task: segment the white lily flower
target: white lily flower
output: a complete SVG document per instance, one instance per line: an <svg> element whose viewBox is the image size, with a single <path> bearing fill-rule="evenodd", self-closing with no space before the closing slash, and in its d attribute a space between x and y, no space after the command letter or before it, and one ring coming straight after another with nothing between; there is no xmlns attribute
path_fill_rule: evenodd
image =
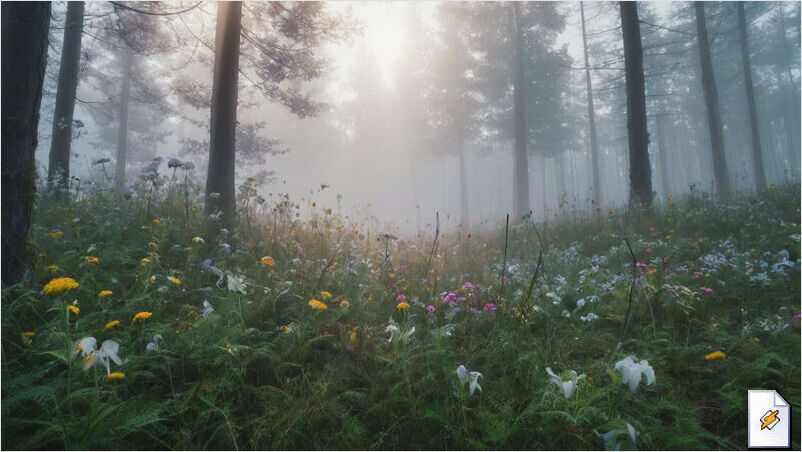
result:
<svg viewBox="0 0 802 452"><path fill-rule="evenodd" d="M556 385L560 388L565 398L571 398L577 386L578 380L585 377L585 374L577 375L577 372L573 370L568 371L571 375L571 380L563 381L561 377L555 374L549 366L546 369L547 374L550 376L550 381Z"/></svg>
<svg viewBox="0 0 802 452"><path fill-rule="evenodd" d="M483 378L482 374L476 371L468 371L464 365L460 365L457 369L456 372L462 384L469 381L470 383L470 390L471 396L477 388L482 393L482 389L478 382L478 378Z"/></svg>
<svg viewBox="0 0 802 452"><path fill-rule="evenodd" d="M227 277L227 282L228 290L234 292L232 291L237 291L243 294L246 294L245 287L248 287L242 283L245 281L243 276L237 277L228 272Z"/></svg>
<svg viewBox="0 0 802 452"><path fill-rule="evenodd" d="M385 332L390 332L390 338L386 341L390 344L394 338L398 337L398 341L405 342L411 338L415 331L415 327L414 326L405 332L401 332L397 325L391 324L386 327Z"/></svg>
<svg viewBox="0 0 802 452"><path fill-rule="evenodd" d="M93 337L86 337L79 340L75 348L75 352L80 351L84 357L83 370L86 371L94 365L100 363L107 369L107 374L110 373L110 360L121 366L122 362L118 355L119 345L116 341L110 340L104 341L99 350L97 348L97 340Z"/></svg>
<svg viewBox="0 0 802 452"><path fill-rule="evenodd" d="M202 315L204 319L206 318L213 313L214 313L215 310L210 303L206 300L204 300L203 305L203 311Z"/></svg>
<svg viewBox="0 0 802 452"><path fill-rule="evenodd" d="M636 440L639 433L630 423L626 423L627 428L626 430L620 429L613 429L603 434L598 434L604 442L607 449L620 450L622 444L620 441L616 441L621 434L628 434L633 443L636 444Z"/></svg>
<svg viewBox="0 0 802 452"><path fill-rule="evenodd" d="M647 380L645 384L650 385L654 384L656 380L654 370L649 364L647 360L641 360L640 362L636 362L637 357L633 359L633 356L627 356L627 357L615 363L614 370L618 371L621 373L624 383L628 385L630 391L634 392L640 384L643 375L645 375Z"/></svg>
<svg viewBox="0 0 802 452"><path fill-rule="evenodd" d="M122 361L118 355L119 348L119 344L115 341L111 340L105 340L97 354L98 361L106 367L107 371L107 375L110 374L110 365L109 360L114 361L117 365L121 365Z"/></svg>

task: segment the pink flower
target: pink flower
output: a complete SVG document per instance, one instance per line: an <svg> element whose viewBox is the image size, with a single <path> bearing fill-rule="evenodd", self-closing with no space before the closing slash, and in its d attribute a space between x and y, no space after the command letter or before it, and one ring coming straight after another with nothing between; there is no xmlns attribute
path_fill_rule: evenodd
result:
<svg viewBox="0 0 802 452"><path fill-rule="evenodd" d="M466 281L464 284L464 287L468 289L470 289L472 287L472 283L470 281Z"/></svg>
<svg viewBox="0 0 802 452"><path fill-rule="evenodd" d="M636 267L640 267L643 268L648 269L648 265L644 263L640 262L637 262L636 265Z"/></svg>
<svg viewBox="0 0 802 452"><path fill-rule="evenodd" d="M649 228L650 232L654 232L655 231L655 227L653 226L652 226Z"/></svg>
<svg viewBox="0 0 802 452"><path fill-rule="evenodd" d="M648 248L645 248L645 252L648 254L651 254L652 250L650 247L646 247Z"/></svg>
<svg viewBox="0 0 802 452"><path fill-rule="evenodd" d="M399 302L405 302L406 300L406 296L404 294L400 294L396 297L396 301Z"/></svg>
<svg viewBox="0 0 802 452"><path fill-rule="evenodd" d="M695 270L692 274L693 278L700 278L704 276L703 273L696 271Z"/></svg>
<svg viewBox="0 0 802 452"><path fill-rule="evenodd" d="M436 281L440 281L441 279L441 275L437 275L436 277Z"/></svg>
<svg viewBox="0 0 802 452"><path fill-rule="evenodd" d="M492 312L496 310L497 308L497 306L495 304L491 303L486 303L483 308L483 310L487 312L488 311Z"/></svg>
<svg viewBox="0 0 802 452"><path fill-rule="evenodd" d="M433 305L429 305L425 308L428 312L433 313L435 312L435 307Z"/></svg>
<svg viewBox="0 0 802 452"><path fill-rule="evenodd" d="M714 290L711 288L705 287L701 286L703 287L699 287L699 290L709 294L712 295L714 294Z"/></svg>

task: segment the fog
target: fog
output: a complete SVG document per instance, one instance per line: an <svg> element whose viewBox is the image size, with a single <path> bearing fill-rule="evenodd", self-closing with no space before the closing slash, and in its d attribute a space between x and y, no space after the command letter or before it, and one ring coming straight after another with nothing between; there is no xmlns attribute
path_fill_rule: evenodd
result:
<svg viewBox="0 0 802 452"><path fill-rule="evenodd" d="M302 218L327 207L348 216L375 217L376 227L410 234L430 228L437 211L446 230L456 228L462 218L459 146L455 144L452 118L461 114L466 125L462 135L468 224L497 223L513 210L514 135L511 122L512 78L500 67L509 23L501 5L432 2L343 2L323 5L323 13L341 18L341 32L315 43L313 55L326 63L297 77L290 71L275 86L309 96L315 108L299 113L256 88L265 65L250 41L260 38L260 22L243 13L244 35L239 83L236 184L255 176L260 195L274 201L281 192L300 204ZM147 33L135 34L126 172L130 182L153 157L176 158L194 163L193 178L199 185L206 181L216 5L204 3L186 13L141 19L131 12L115 15L109 2L87 3L74 118L82 124L73 128L71 176L91 180L113 175L117 154L123 50L110 35L130 22L147 20ZM524 39L529 200L535 219L551 221L592 216L593 185L581 19L578 2L556 2L524 7L526 34ZM692 4L682 2L640 3L652 187L659 201L693 190L714 192L714 175ZM767 183L799 179L799 3L751 3L747 8L754 86ZM602 211L618 208L630 200L621 20L617 3L588 2L584 4L599 147ZM709 37L720 106L727 171L732 191L752 192L754 183L750 129L734 3L707 3ZM46 175L66 3L55 3L36 157L40 175ZM109 164L92 164L103 157Z"/></svg>

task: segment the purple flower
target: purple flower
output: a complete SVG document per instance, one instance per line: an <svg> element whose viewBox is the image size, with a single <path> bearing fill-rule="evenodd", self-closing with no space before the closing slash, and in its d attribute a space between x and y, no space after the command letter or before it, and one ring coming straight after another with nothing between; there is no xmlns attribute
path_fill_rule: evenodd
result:
<svg viewBox="0 0 802 452"><path fill-rule="evenodd" d="M637 262L636 265L638 267L644 268L648 269L648 265L644 263L640 262Z"/></svg>
<svg viewBox="0 0 802 452"><path fill-rule="evenodd" d="M435 307L433 305L429 305L425 308L428 312L433 313L435 312Z"/></svg>
<svg viewBox="0 0 802 452"><path fill-rule="evenodd" d="M470 307L469 309L471 313L475 313L474 314L482 312L477 308L475 307Z"/></svg>
<svg viewBox="0 0 802 452"><path fill-rule="evenodd" d="M464 284L464 287L468 289L472 288L472 283L470 281L466 281Z"/></svg>
<svg viewBox="0 0 802 452"><path fill-rule="evenodd" d="M396 301L399 302L405 302L406 300L406 296L404 294L400 294L396 297Z"/></svg>
<svg viewBox="0 0 802 452"><path fill-rule="evenodd" d="M711 295L715 294L714 293L714 290L710 288L706 287L699 287L699 291L700 290Z"/></svg>
<svg viewBox="0 0 802 452"><path fill-rule="evenodd" d="M491 303L486 303L484 306L483 310L486 312L488 311L493 312L497 309L497 306L495 304Z"/></svg>
<svg viewBox="0 0 802 452"><path fill-rule="evenodd" d="M444 298L444 302L449 304L453 306L456 302L457 301L457 297L455 293L452 292L447 294Z"/></svg>

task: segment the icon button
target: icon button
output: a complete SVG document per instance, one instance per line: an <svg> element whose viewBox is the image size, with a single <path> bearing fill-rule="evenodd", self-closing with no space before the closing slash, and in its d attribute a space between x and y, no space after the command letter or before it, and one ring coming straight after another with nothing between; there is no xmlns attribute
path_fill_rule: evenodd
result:
<svg viewBox="0 0 802 452"><path fill-rule="evenodd" d="M790 448L790 405L776 390L748 390L748 448Z"/></svg>

